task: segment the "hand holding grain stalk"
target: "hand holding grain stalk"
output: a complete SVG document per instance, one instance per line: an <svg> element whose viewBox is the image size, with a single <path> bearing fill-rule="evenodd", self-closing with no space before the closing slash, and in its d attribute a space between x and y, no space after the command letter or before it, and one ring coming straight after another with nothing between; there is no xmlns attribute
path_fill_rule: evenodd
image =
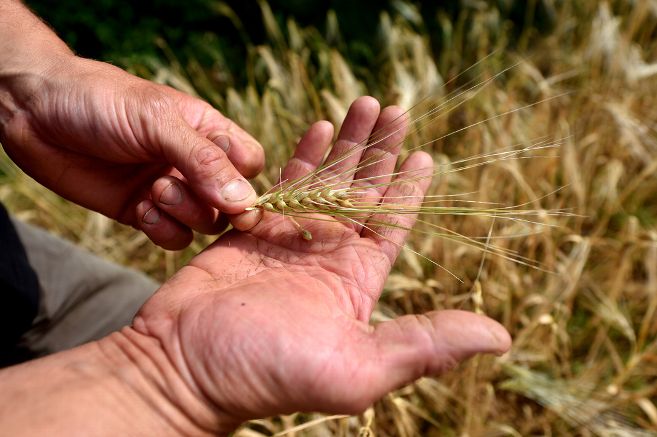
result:
<svg viewBox="0 0 657 437"><path fill-rule="evenodd" d="M191 261L145 305L135 320L135 330L159 338L173 363L179 363L189 384L236 424L246 419L296 411L358 413L384 394L423 375L437 375L476 352L501 353L508 350L510 339L503 327L488 318L459 310L404 317L372 327L368 322L391 267L415 218L413 214L393 215L381 214L362 219L363 226L324 215L309 219L298 217L295 224L287 215L266 213L248 233L231 231ZM399 203L402 198L409 208L419 204L429 184L433 166L430 156L420 151L410 155L401 166L397 175L392 176L406 125L402 110L391 106L380 112L376 100L366 97L354 102L326 162L342 157L340 166L330 173L335 187L355 188L363 202ZM315 172L332 140L332 126L324 121L311 127L282 173L283 180L294 180ZM394 132L381 138L377 146L354 152L354 148L389 125L396 125ZM343 170L371 161L373 155L378 162L355 175ZM303 239L298 226L312 234L312 240Z"/></svg>
<svg viewBox="0 0 657 437"><path fill-rule="evenodd" d="M421 315L409 315L373 326L368 323L386 278L416 215L412 214L361 216L362 226L352 221L341 221L326 215L292 222L286 215L267 212L249 232L229 231L179 271L142 307L132 326L92 343L0 372L0 401L19 398L18 407L10 411L0 409L0 422L10 435L30 435L55 429L65 434L95 430L96 434L201 435L224 435L249 419L297 411L359 413L388 392L424 375L438 375L475 353L504 353L510 346L510 336L500 324L484 316L464 311L435 311ZM407 124L400 109L392 106L381 111L375 99L364 97L353 103L327 162L338 156L342 166L330 173L337 189L356 187L360 197L370 203L401 202L411 208L418 205L429 184L433 168L431 158L422 151L409 155L396 174L392 175ZM310 128L283 172L283 179L297 180L316 171L332 138L332 125L321 121ZM397 120L402 123L370 149L361 146L381 128ZM252 226L257 209L234 219L237 225ZM362 168L356 179L343 169L355 166ZM312 240L304 239L298 226L312 234ZM34 408L50 412L47 416L33 414ZM378 156L376 165L362 166L371 161L370 156Z"/></svg>
<svg viewBox="0 0 657 437"><path fill-rule="evenodd" d="M254 202L256 194L245 178L255 176L263 167L263 150L256 140L205 102L171 88L141 79L111 65L75 56L59 38L17 1L0 0L0 140L7 154L27 173L43 185L75 203L142 230L158 245L172 250L185 248L192 241L192 230L208 234L218 233L227 225L218 212L239 213ZM151 192L151 185L159 176L164 178L155 198Z"/></svg>
<svg viewBox="0 0 657 437"><path fill-rule="evenodd" d="M17 409L0 409L2 429L13 435L53 432L163 435L228 433L245 420L295 411L358 413L390 391L425 375L439 375L475 353L503 353L510 348L510 336L500 324L482 315L461 311L435 311L421 315L409 315L373 326L368 323L391 267L419 213L478 214L497 217L524 213L517 208L449 208L436 206L437 198L422 201L436 168L426 152L411 153L395 171L409 117L394 106L381 111L375 99L362 97L352 105L333 148L321 163L334 135L330 123L316 123L302 139L295 154L281 174L281 184L258 198L253 191L233 203L223 190L233 182L260 169L262 151L248 135L203 103L170 89L142 81L104 64L76 58L64 47L47 51L37 38L18 50L37 54L43 62L12 65L15 54L0 62L6 69L1 76L0 113L3 122L2 141L12 157L37 180L82 205L143 229L155 242L171 249L188 245L192 229L212 233L219 224L215 207L229 213L247 212L232 219L236 229L224 235L173 276L141 309L132 326L90 344L0 371L0 406L12 398ZM54 36L15 2L2 2L2 13L23 16L46 41ZM523 150L474 157L461 163L466 167L516 156ZM463 241L489 251L490 247L467 238ZM33 157L48 157L47 164Z"/></svg>

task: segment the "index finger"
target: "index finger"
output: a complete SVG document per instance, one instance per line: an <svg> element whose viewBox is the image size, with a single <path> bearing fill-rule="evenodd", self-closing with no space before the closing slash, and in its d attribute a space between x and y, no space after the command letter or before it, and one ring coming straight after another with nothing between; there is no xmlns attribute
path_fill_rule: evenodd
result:
<svg viewBox="0 0 657 437"><path fill-rule="evenodd" d="M184 120L202 136L206 137L224 151L232 164L245 178L252 178L262 171L264 164L264 149L257 140L235 122L206 102L175 90L178 108Z"/></svg>

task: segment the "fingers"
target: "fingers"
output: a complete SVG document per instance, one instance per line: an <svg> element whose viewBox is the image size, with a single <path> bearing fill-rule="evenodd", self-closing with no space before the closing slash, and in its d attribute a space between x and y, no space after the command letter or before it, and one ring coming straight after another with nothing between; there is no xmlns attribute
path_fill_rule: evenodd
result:
<svg viewBox="0 0 657 437"><path fill-rule="evenodd" d="M299 142L292 158L290 159L282 173L282 180L293 180L304 176L313 171L321 164L325 154L331 143L334 131L333 125L327 121L320 121L313 124L308 130Z"/></svg>
<svg viewBox="0 0 657 437"><path fill-rule="evenodd" d="M226 220L221 220L218 211L196 197L189 189L183 181L170 175L157 179L151 189L150 199L143 201L137 205L136 212L137 224L155 244L169 250L179 250L185 248L191 243L193 236L192 230L207 234L215 234L226 228L227 224Z"/></svg>
<svg viewBox="0 0 657 437"><path fill-rule="evenodd" d="M255 227L259 223L262 218L264 213L261 209L256 209L247 211L238 215L232 216L230 218L230 222L234 228L240 231L248 231Z"/></svg>
<svg viewBox="0 0 657 437"><path fill-rule="evenodd" d="M247 207L252 205L257 198L255 191L233 165L224 150L219 146L200 134L182 120L178 123L162 123L155 133L155 143L160 146L167 160L183 174L188 181L188 185L200 199L223 212L235 214L243 211ZM219 141L217 136L215 140Z"/></svg>
<svg viewBox="0 0 657 437"><path fill-rule="evenodd" d="M487 317L469 312L452 310L435 311L422 315L410 315L376 325L372 335L374 339L373 346L374 350L369 352L369 356L374 357L368 372L372 376L371 383L370 403L388 393L423 376L436 376L452 369L463 360L480 353L490 353L500 355L508 351L511 345L510 335L502 325Z"/></svg>
<svg viewBox="0 0 657 437"><path fill-rule="evenodd" d="M376 206L387 189L387 183L391 180L399 153L408 128L408 115L399 107L391 106L384 109L378 119L368 146L363 154L359 165L359 169L354 178L351 188L360 188L352 202L370 208ZM356 232L360 232L363 227L356 223L351 223ZM360 223L368 217L363 217L356 220Z"/></svg>
<svg viewBox="0 0 657 437"><path fill-rule="evenodd" d="M172 176L167 176L157 179L152 187L151 194L152 199L160 210L164 211L167 215L176 220L185 226L202 233L207 234L214 234L222 230L217 222L218 216L218 211L199 199L192 193L184 182Z"/></svg>
<svg viewBox="0 0 657 437"><path fill-rule="evenodd" d="M137 205L136 209L136 213L139 226L142 230L154 243L163 248L169 250L179 250L185 248L191 243L193 236L192 231L188 228L170 217L150 200L144 200Z"/></svg>
<svg viewBox="0 0 657 437"><path fill-rule="evenodd" d="M417 214L408 212L420 205L431 182L431 176L433 172L433 162L431 156L424 152L414 152L400 167L399 173L386 189L381 205L382 209L399 210L400 212L376 214L370 217L361 233L363 237L370 238L375 241L386 255L392 265L396 259L404 243L406 237L416 220Z"/></svg>
<svg viewBox="0 0 657 437"><path fill-rule="evenodd" d="M229 120L224 118L225 122L221 127L213 129L207 136L207 138L222 149L226 154L228 158L238 171L245 177L249 178L254 177L261 172L264 166L264 152L262 146L254 139L239 127ZM219 113L215 111L218 117L223 117Z"/></svg>
<svg viewBox="0 0 657 437"><path fill-rule="evenodd" d="M334 129L332 124L326 121L320 121L313 124L301 139L292 158L288 162L282 173L281 177L283 181L290 181L300 178L313 171L320 165L326 152L330 146L332 140ZM263 214L262 210L258 210L245 211L244 213L231 217L231 224L237 229L241 231L248 231L257 225L261 219Z"/></svg>
<svg viewBox="0 0 657 437"><path fill-rule="evenodd" d="M174 96L179 110L186 122L200 134L204 136L221 148L238 171L246 178L252 178L262 171L264 164L264 153L262 145L238 125L215 109L207 103L175 90L166 87L167 92Z"/></svg>
<svg viewBox="0 0 657 437"><path fill-rule="evenodd" d="M372 97L366 96L357 99L353 102L344 121L336 142L326 160L328 166L319 174L329 186L340 182L350 182L353 178L365 146L379 116L380 108L378 101Z"/></svg>
<svg viewBox="0 0 657 437"><path fill-rule="evenodd" d="M409 315L375 325L374 329L364 330L360 341L356 342L353 348L347 348L353 355L348 356L347 361L356 364L357 372L349 377L348 392L340 391L332 393L327 410L338 413L359 414L383 396L423 376L437 376L454 368L461 362L479 353L489 353L501 355L511 348L511 338L505 328L497 322L487 317L470 312L454 310L431 311L421 315Z"/></svg>

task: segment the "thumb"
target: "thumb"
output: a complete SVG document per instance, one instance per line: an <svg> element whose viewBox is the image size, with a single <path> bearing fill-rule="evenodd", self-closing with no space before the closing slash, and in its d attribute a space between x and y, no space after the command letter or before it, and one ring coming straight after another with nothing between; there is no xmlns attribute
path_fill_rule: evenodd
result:
<svg viewBox="0 0 657 437"><path fill-rule="evenodd" d="M371 354L379 359L375 368L380 369L374 383L380 392L376 398L415 380L423 376L437 375L452 369L460 362L478 353L492 353L500 355L511 347L511 338L505 328L497 322L487 317L464 311L447 310L430 312L426 314L405 316L377 325L374 331L376 353Z"/></svg>
<svg viewBox="0 0 657 437"><path fill-rule="evenodd" d="M252 187L233 165L225 152L221 147L200 134L185 122L181 120L170 127L160 127L155 132L155 140L168 162L174 166L185 177L190 188L202 199L221 211L232 214L240 213L253 204L257 198L257 194Z"/></svg>

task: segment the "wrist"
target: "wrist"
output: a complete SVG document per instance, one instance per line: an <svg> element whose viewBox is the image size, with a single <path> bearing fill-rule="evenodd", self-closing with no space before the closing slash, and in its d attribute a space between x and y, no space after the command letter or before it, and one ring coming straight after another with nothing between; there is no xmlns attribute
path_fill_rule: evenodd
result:
<svg viewBox="0 0 657 437"><path fill-rule="evenodd" d="M40 85L53 69L60 65L69 63L75 56L65 43L40 20L18 1L0 1L0 127L7 123L22 107L25 102L30 100L38 92Z"/></svg>
<svg viewBox="0 0 657 437"><path fill-rule="evenodd" d="M28 435L137 435L184 436L225 435L235 427L224 427L215 412L192 393L168 359L158 341L151 337L138 333L131 328L125 328L98 341L9 368L0 371L0 427L4 434L17 436Z"/></svg>
<svg viewBox="0 0 657 437"><path fill-rule="evenodd" d="M102 351L104 368L111 372L115 387L124 392L123 398L132 398L137 406L141 401L154 423L165 424L169 435L226 435L237 427L239 423L227 420L204 398L203 394L188 384L187 379L182 376L179 368L170 358L159 340L151 336L138 332L132 328L127 327L122 330L98 341L98 347ZM131 414L123 419L130 424L135 418ZM163 428L157 435L165 435Z"/></svg>

